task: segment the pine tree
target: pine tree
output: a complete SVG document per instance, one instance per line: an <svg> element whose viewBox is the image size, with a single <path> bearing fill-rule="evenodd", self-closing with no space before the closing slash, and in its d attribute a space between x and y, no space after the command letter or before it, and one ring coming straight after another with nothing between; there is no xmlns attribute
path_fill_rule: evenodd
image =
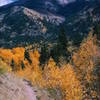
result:
<svg viewBox="0 0 100 100"><path fill-rule="evenodd" d="M22 70L24 70L25 66L23 61L21 61L21 66Z"/></svg>
<svg viewBox="0 0 100 100"><path fill-rule="evenodd" d="M41 48L40 60L40 64L43 65L48 61L49 57L48 47L45 45L47 44L43 44L43 46ZM44 69L44 68L43 67L43 69Z"/></svg>
<svg viewBox="0 0 100 100"><path fill-rule="evenodd" d="M24 55L24 59L27 59L30 64L32 64L32 60L30 58L29 52L26 50L25 49Z"/></svg>
<svg viewBox="0 0 100 100"><path fill-rule="evenodd" d="M13 58L11 61L12 72L13 71L15 71L15 63Z"/></svg>
<svg viewBox="0 0 100 100"><path fill-rule="evenodd" d="M66 49L67 44L67 40L66 35L64 28L61 28L58 38L58 44L62 45L64 50L65 49Z"/></svg>
<svg viewBox="0 0 100 100"><path fill-rule="evenodd" d="M100 24L96 24L94 28L94 34L98 35L97 36L97 40L100 41Z"/></svg>
<svg viewBox="0 0 100 100"><path fill-rule="evenodd" d="M59 58L63 56L66 60L68 60L69 54L68 49L67 51L68 43L68 42L64 28L61 28L58 38L57 45L55 46L51 52L51 55L53 59L57 62L59 62Z"/></svg>
<svg viewBox="0 0 100 100"><path fill-rule="evenodd" d="M64 57L66 50L67 52L67 48L68 44L67 45L68 42L64 28L62 28L60 32L58 37L58 41L57 46L59 47L57 47L59 51L59 55L61 56L62 54Z"/></svg>

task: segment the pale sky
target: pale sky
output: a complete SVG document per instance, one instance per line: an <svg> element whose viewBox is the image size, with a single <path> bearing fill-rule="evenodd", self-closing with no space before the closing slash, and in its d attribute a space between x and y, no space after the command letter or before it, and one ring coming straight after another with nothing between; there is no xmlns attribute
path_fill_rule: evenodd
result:
<svg viewBox="0 0 100 100"><path fill-rule="evenodd" d="M0 6L2 6L13 2L17 0L0 0Z"/></svg>
<svg viewBox="0 0 100 100"><path fill-rule="evenodd" d="M11 3L15 1L18 1L16 0L0 0L0 6L1 6ZM71 2L75 1L77 0L57 0L60 4L65 5Z"/></svg>

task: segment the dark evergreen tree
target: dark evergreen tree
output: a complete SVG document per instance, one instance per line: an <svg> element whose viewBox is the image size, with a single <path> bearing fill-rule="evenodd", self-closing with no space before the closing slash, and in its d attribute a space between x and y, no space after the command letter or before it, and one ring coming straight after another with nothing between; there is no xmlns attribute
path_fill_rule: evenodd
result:
<svg viewBox="0 0 100 100"><path fill-rule="evenodd" d="M41 47L40 60L40 64L43 66L49 59L49 57L48 46L44 43L42 47Z"/></svg>
<svg viewBox="0 0 100 100"><path fill-rule="evenodd" d="M24 55L24 59L27 59L30 64L32 64L32 59L31 61L29 53L26 49L25 51Z"/></svg>
<svg viewBox="0 0 100 100"><path fill-rule="evenodd" d="M24 70L25 66L23 61L21 61L21 66L22 70Z"/></svg>
<svg viewBox="0 0 100 100"><path fill-rule="evenodd" d="M68 49L67 51L68 43L68 42L65 31L64 32L64 28L61 28L58 38L57 45L55 46L54 47L51 51L51 55L56 62L58 63L59 61L59 59L62 55L66 60L67 62L69 55Z"/></svg>
<svg viewBox="0 0 100 100"><path fill-rule="evenodd" d="M64 32L64 28L62 28L59 34L58 39L57 46L59 54L60 55L65 55L65 53L67 50L68 43L67 45L68 42L65 31ZM65 51L65 52L64 53L64 51Z"/></svg>
<svg viewBox="0 0 100 100"><path fill-rule="evenodd" d="M12 58L11 63L12 71L15 71L15 63L13 59Z"/></svg>
<svg viewBox="0 0 100 100"><path fill-rule="evenodd" d="M98 42L99 40L100 42L100 23L99 23L95 25L94 30L94 34L96 34Z"/></svg>

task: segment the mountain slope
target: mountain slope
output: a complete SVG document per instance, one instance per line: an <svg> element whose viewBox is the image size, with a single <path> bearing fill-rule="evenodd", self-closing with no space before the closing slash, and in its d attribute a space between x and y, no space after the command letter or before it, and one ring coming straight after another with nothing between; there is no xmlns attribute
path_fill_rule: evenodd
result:
<svg viewBox="0 0 100 100"><path fill-rule="evenodd" d="M75 44L80 44L80 43L84 37L86 37L91 28L95 26L96 23L100 22L100 13L99 15L100 9L100 4L99 0L76 0L75 2L67 3L69 4L62 6L64 5L59 4L56 0L40 0L36 1L32 0L20 0L20 2L18 1L10 5L5 6L1 8L0 9L0 47L9 47L22 46L28 44L26 43L31 44L34 42L39 42L44 40L48 42L48 41L53 42L57 40L58 32L59 34L60 25L62 25L65 29L66 33L69 38L69 39L73 40Z"/></svg>
<svg viewBox="0 0 100 100"><path fill-rule="evenodd" d="M88 0L36 0L38 1L34 0L19 0L15 2L4 6L2 7L0 7L0 11L1 11L10 7L17 6L23 6L28 8L31 9L37 10L37 11L46 13L49 12L55 13L61 15L65 15L65 13L69 14L70 13L75 11L75 12L79 11L84 7L87 5L92 4L90 3L94 1L95 0L88 1L90 0L86 1Z"/></svg>
<svg viewBox="0 0 100 100"><path fill-rule="evenodd" d="M65 16L66 20L63 26L66 28L66 32L71 39L74 40L74 43L79 44L82 40L83 38L87 36L88 32L92 31L91 30L91 28L92 28L98 23L100 23L100 8L99 10L100 6L100 3L96 4L98 3L92 2L94 3L90 2L92 3L85 5L79 12L79 10L76 12L66 16L66 18Z"/></svg>
<svg viewBox="0 0 100 100"><path fill-rule="evenodd" d="M40 41L44 39L47 39L51 37L55 34L55 30L57 33L57 27L59 27L59 25L65 21L64 17L55 16L55 15L49 13L47 14L38 13L37 11L33 10L20 6L15 6L6 11L0 14L0 46L7 46L7 45L11 47L20 45L24 45L28 42L29 43L31 42L32 43L36 41Z"/></svg>

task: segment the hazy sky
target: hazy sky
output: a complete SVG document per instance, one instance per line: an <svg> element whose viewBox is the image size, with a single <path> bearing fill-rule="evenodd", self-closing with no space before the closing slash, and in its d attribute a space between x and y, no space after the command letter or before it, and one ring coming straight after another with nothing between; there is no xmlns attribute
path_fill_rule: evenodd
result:
<svg viewBox="0 0 100 100"><path fill-rule="evenodd" d="M17 0L0 0L0 6L2 6L13 2Z"/></svg>
<svg viewBox="0 0 100 100"><path fill-rule="evenodd" d="M18 1L16 0L0 0L0 6L1 6L11 3L15 1ZM71 2L75 1L77 0L56 0L60 3L59 4L65 5Z"/></svg>

